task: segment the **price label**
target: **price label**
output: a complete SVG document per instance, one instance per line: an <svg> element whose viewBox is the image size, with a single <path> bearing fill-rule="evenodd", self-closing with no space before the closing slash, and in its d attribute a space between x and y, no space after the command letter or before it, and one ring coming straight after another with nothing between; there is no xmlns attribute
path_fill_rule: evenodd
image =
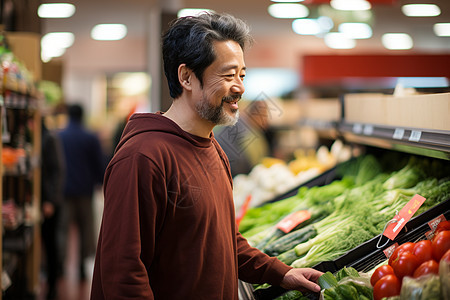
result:
<svg viewBox="0 0 450 300"><path fill-rule="evenodd" d="M386 258L390 258L390 257L393 253L395 250L399 245L400 244L396 243L383 250L384 255L385 253Z"/></svg>
<svg viewBox="0 0 450 300"><path fill-rule="evenodd" d="M393 139L401 140L403 138L405 131L405 130L400 128L396 128L393 135Z"/></svg>
<svg viewBox="0 0 450 300"><path fill-rule="evenodd" d="M435 231L437 227L440 222L446 221L446 219L444 215L442 214L440 215L427 223L429 224L430 230L425 233L426 238L430 240L434 237Z"/></svg>
<svg viewBox="0 0 450 300"><path fill-rule="evenodd" d="M436 230L436 228L440 222L446 221L446 219L444 215L442 213L441 215L428 222L428 224L431 230Z"/></svg>
<svg viewBox="0 0 450 300"><path fill-rule="evenodd" d="M311 215L309 211L305 210L301 210L293 213L289 215L284 218L277 224L277 228L281 230L286 233L288 233L298 225L307 220L311 218Z"/></svg>
<svg viewBox="0 0 450 300"><path fill-rule="evenodd" d="M421 137L421 133L423 132L420 131L413 130L412 129L411 134L409 138L409 141L414 142L419 142Z"/></svg>
<svg viewBox="0 0 450 300"><path fill-rule="evenodd" d="M424 202L427 199L417 194L400 210L400 211L393 219L393 221L387 227L383 233L383 235L392 240L396 239L395 238L401 230L411 218Z"/></svg>
<svg viewBox="0 0 450 300"><path fill-rule="evenodd" d="M363 131L363 127L362 124L356 123L353 125L353 129L352 129L355 134L359 134Z"/></svg>
<svg viewBox="0 0 450 300"><path fill-rule="evenodd" d="M365 125L363 130L363 134L366 135L371 135L373 134L373 130L374 130L372 125Z"/></svg>

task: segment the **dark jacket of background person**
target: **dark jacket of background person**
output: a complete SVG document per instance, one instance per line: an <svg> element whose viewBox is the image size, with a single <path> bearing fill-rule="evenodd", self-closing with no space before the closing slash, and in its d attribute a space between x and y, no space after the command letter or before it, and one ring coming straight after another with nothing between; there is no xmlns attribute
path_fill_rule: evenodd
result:
<svg viewBox="0 0 450 300"><path fill-rule="evenodd" d="M69 106L69 121L68 126L59 133L61 139L63 144L64 152L66 159L66 174L64 192L65 196L81 196L92 195L95 186L102 183L105 163L105 158L98 137L93 133L89 131L84 127L82 122L83 114L83 109L78 104Z"/></svg>
<svg viewBox="0 0 450 300"><path fill-rule="evenodd" d="M79 267L79 275L81 279L86 279L86 273L84 264L88 258L93 257L95 253L95 245L96 235L94 223L94 191L96 186L101 184L103 179L105 160L106 160L102 150L99 138L93 133L87 130L83 125L83 109L79 104L69 106L68 111L70 120L66 128L59 133L63 146L66 166L64 196L64 202L62 207L61 230L61 262L65 261L67 251L68 241L67 237L69 233L70 224L74 223L78 230L80 240Z"/></svg>
<svg viewBox="0 0 450 300"><path fill-rule="evenodd" d="M116 152L107 169L104 182L105 206L95 262L91 299L213 299L237 300L239 278L248 282L279 284L290 267L250 246L237 230L235 220L232 193L232 181L227 158L215 139L196 136L184 131L170 119L157 114L134 114L128 123Z"/></svg>
<svg viewBox="0 0 450 300"><path fill-rule="evenodd" d="M47 129L44 122L42 122L42 138L41 169L41 197L43 218L42 231L42 237L44 249L45 259L44 263L46 272L47 284L47 299L53 299L56 295L56 287L57 279L60 274L61 266L58 258L60 257L58 236L60 212L63 198L64 170L64 160L61 143L57 134Z"/></svg>

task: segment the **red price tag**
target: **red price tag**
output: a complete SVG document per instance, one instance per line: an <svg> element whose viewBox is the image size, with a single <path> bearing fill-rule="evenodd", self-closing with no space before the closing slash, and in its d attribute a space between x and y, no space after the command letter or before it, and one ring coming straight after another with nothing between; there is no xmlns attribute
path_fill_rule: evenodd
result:
<svg viewBox="0 0 450 300"><path fill-rule="evenodd" d="M431 230L434 231L436 230L436 228L440 222L446 221L446 219L444 215L442 213L441 215L428 222L428 224Z"/></svg>
<svg viewBox="0 0 450 300"><path fill-rule="evenodd" d="M385 253L386 258L390 258L390 257L393 253L395 250L399 245L400 244L396 243L383 250L384 255Z"/></svg>
<svg viewBox="0 0 450 300"><path fill-rule="evenodd" d="M303 211L298 211L291 214L282 219L277 225L277 228L281 230L286 233L288 233L298 225L307 220L311 218L311 216L310 212L306 210L301 210Z"/></svg>
<svg viewBox="0 0 450 300"><path fill-rule="evenodd" d="M401 230L411 218L424 202L427 199L417 194L400 210L400 212L392 219L396 221L388 225L383 234L385 236L392 240L396 239L395 238Z"/></svg>
<svg viewBox="0 0 450 300"><path fill-rule="evenodd" d="M440 222L446 221L446 219L444 215L442 213L441 215L428 222L428 224L431 230L427 231L425 234L426 238L429 240L431 240L434 236L435 231L437 227Z"/></svg>

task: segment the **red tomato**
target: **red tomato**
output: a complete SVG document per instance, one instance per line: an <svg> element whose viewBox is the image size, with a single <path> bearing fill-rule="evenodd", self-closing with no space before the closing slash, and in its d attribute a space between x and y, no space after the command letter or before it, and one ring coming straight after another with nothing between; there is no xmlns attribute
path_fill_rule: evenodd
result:
<svg viewBox="0 0 450 300"><path fill-rule="evenodd" d="M446 251L444 255L441 257L441 261L445 260L446 261L449 263L450 263L450 250Z"/></svg>
<svg viewBox="0 0 450 300"><path fill-rule="evenodd" d="M397 247L392 254L389 259L388 264L393 267L394 261L396 261L400 253L401 254L403 252L411 252L412 254L415 244L415 243L410 242L406 242Z"/></svg>
<svg viewBox="0 0 450 300"><path fill-rule="evenodd" d="M433 259L432 246L432 242L429 240L423 240L416 243L413 250L413 254L419 259L420 263L422 263L430 260Z"/></svg>
<svg viewBox="0 0 450 300"><path fill-rule="evenodd" d="M433 256L436 261L439 261L446 251L450 249L450 231L440 231L433 239L432 244L432 248Z"/></svg>
<svg viewBox="0 0 450 300"><path fill-rule="evenodd" d="M402 252L398 257L398 258L394 264L393 268L396 276L401 280L404 276L412 276L417 267L421 264L419 260L415 255L410 252Z"/></svg>
<svg viewBox="0 0 450 300"><path fill-rule="evenodd" d="M439 273L439 264L434 260L430 260L425 262L424 262L414 271L413 276L415 278L417 278L423 275L428 274L434 274L438 275Z"/></svg>
<svg viewBox="0 0 450 300"><path fill-rule="evenodd" d="M450 230L450 220L446 220L448 221L441 221L437 226L435 230L435 234L436 234L442 231L446 231Z"/></svg>
<svg viewBox="0 0 450 300"><path fill-rule="evenodd" d="M396 296L400 295L401 287L401 281L394 275L387 275L378 280L374 287L373 292L374 300L379 300L385 297L389 297Z"/></svg>
<svg viewBox="0 0 450 300"><path fill-rule="evenodd" d="M373 287L374 285L375 287L376 282L380 279L386 275L395 275L394 270L391 266L387 265L384 265L377 268L372 275L370 281Z"/></svg>

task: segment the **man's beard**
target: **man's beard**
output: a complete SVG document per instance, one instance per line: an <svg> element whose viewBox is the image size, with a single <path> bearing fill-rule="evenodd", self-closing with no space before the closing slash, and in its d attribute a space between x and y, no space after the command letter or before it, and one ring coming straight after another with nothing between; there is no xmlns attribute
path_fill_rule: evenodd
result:
<svg viewBox="0 0 450 300"><path fill-rule="evenodd" d="M211 122L216 125L231 126L235 125L238 120L239 116L239 109L231 109L231 113L234 115L230 115L225 111L223 106L225 102L237 101L242 97L239 95L233 95L231 96L227 96L222 98L222 102L219 106L215 106L210 103L205 96L201 101L197 103L196 108L197 111L202 118L207 120Z"/></svg>

